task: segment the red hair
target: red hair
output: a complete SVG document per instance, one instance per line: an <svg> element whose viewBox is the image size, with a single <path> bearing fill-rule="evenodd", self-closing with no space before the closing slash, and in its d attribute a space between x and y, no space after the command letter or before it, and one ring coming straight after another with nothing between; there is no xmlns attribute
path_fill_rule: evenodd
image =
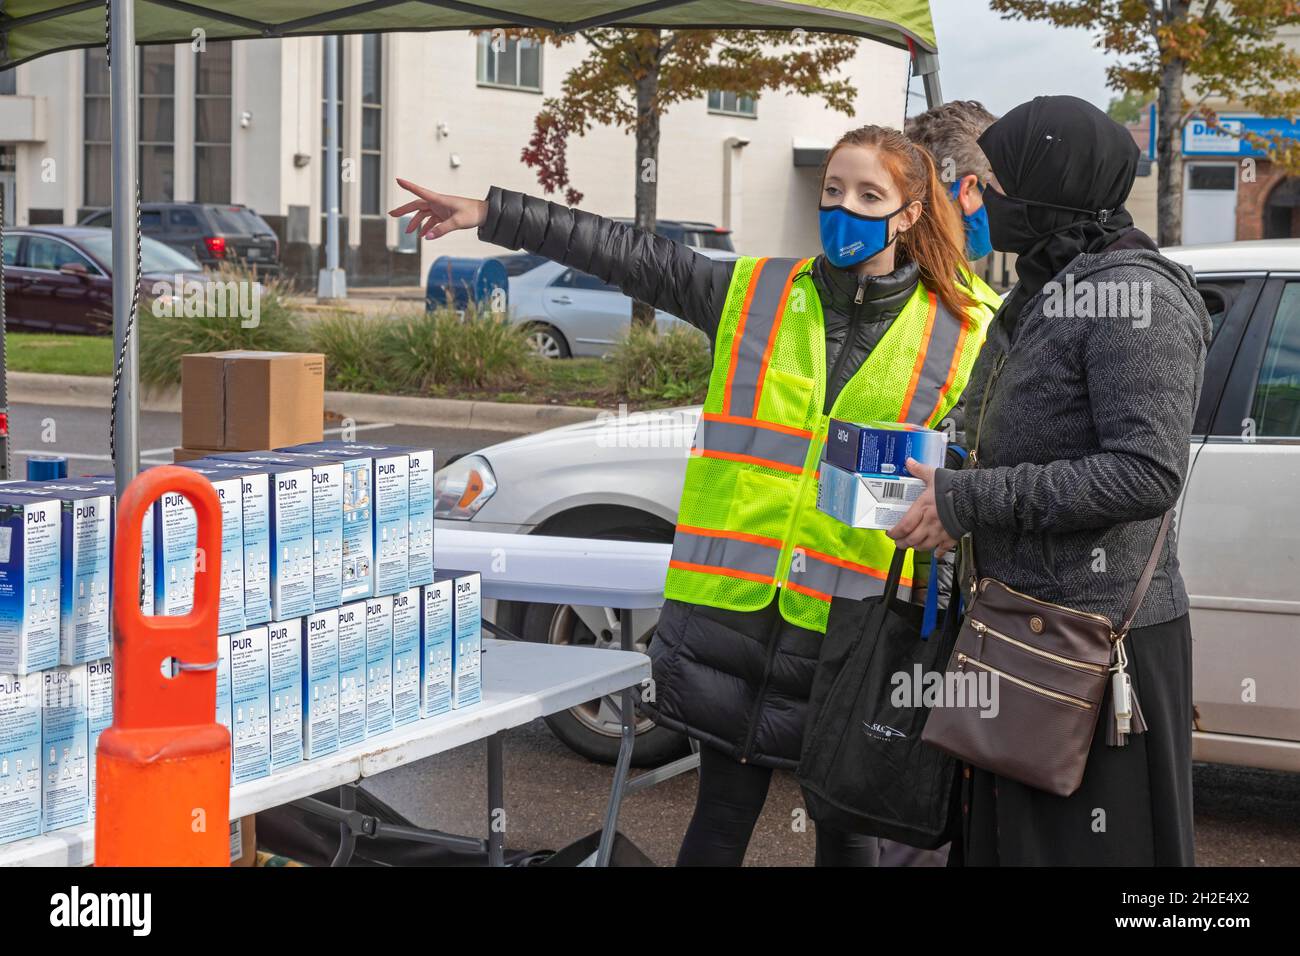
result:
<svg viewBox="0 0 1300 956"><path fill-rule="evenodd" d="M940 180L933 160L927 151L911 142L902 132L887 127L867 125L845 133L829 152L822 173L823 184L830 158L843 146L871 147L879 150L888 170L907 203L921 202L923 211L910 229L899 234L896 241L902 256L917 264L922 282L950 312L964 321L966 311L978 303L957 279L966 264L964 231L956 210Z"/></svg>

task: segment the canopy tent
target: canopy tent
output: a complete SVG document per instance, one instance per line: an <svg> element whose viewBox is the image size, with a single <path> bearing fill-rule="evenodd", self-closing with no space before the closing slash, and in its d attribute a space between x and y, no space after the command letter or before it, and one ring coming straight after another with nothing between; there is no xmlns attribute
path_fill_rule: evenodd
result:
<svg viewBox="0 0 1300 956"><path fill-rule="evenodd" d="M103 45L108 28L113 142L113 318L117 383L112 450L120 493L138 470L138 381L134 336L130 336L138 274L135 71L123 67L134 62L134 45L191 42L201 29L208 40L382 32L460 30L518 26L538 27L566 33L602 27L684 29L801 30L855 35L911 50L930 103L939 102L935 33L927 0L631 0L350 0L120 0L0 0L0 71L51 52ZM8 412L3 383L3 290L0 286L0 414Z"/></svg>

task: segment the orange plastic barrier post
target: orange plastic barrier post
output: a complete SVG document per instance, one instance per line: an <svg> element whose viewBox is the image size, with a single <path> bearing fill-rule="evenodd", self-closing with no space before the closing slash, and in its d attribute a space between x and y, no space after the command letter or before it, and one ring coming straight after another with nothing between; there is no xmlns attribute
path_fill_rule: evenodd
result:
<svg viewBox="0 0 1300 956"><path fill-rule="evenodd" d="M215 720L217 633L221 547L221 514L217 495L206 477L185 468L162 466L149 469L132 481L118 503L114 557L114 722L102 734L98 744L95 861L98 866L228 866L229 860L230 739L228 730ZM150 504L170 494L182 495L197 513L194 603L190 612L182 616L145 616L140 609L141 524Z"/></svg>

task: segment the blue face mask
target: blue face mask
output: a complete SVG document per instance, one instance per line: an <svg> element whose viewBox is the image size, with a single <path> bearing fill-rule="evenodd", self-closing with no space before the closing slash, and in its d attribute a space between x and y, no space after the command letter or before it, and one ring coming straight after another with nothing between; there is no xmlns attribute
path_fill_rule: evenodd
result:
<svg viewBox="0 0 1300 956"><path fill-rule="evenodd" d="M982 206L972 214L962 213L966 244L966 258L971 261L979 259L990 253L992 249L986 206ZM951 185L950 194L955 203L960 191L960 180ZM985 187L979 186L982 194Z"/></svg>
<svg viewBox="0 0 1300 956"><path fill-rule="evenodd" d="M828 260L837 268L846 268L863 262L882 252L893 240L888 237L888 224L890 219L904 208L906 204L893 212L883 217L871 217L852 212L840 205L820 207L820 231L823 248Z"/></svg>

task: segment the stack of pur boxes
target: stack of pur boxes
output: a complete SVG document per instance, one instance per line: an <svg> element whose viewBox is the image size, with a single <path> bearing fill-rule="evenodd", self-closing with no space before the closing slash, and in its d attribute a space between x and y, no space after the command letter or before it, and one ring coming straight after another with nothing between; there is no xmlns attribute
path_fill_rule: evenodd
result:
<svg viewBox="0 0 1300 956"><path fill-rule="evenodd" d="M250 781L481 701L481 590L478 572L435 571L433 541L433 455L430 449L326 441L262 452L221 452L180 464L209 478L221 502L222 526L216 718L231 731L233 783ZM0 844L89 821L93 817L95 744L112 720L112 664L110 658L114 479L92 478L0 484ZM142 527L142 609L156 615L181 615L191 610L196 552L196 514L181 495L166 495L153 506Z"/></svg>
<svg viewBox="0 0 1300 956"><path fill-rule="evenodd" d="M925 490L925 482L907 472L906 461L910 458L922 464L940 467L944 465L948 439L945 433L906 423L882 422L855 423L832 418L829 423L827 439L820 467L817 504L819 509L847 525L882 530L893 528Z"/></svg>

